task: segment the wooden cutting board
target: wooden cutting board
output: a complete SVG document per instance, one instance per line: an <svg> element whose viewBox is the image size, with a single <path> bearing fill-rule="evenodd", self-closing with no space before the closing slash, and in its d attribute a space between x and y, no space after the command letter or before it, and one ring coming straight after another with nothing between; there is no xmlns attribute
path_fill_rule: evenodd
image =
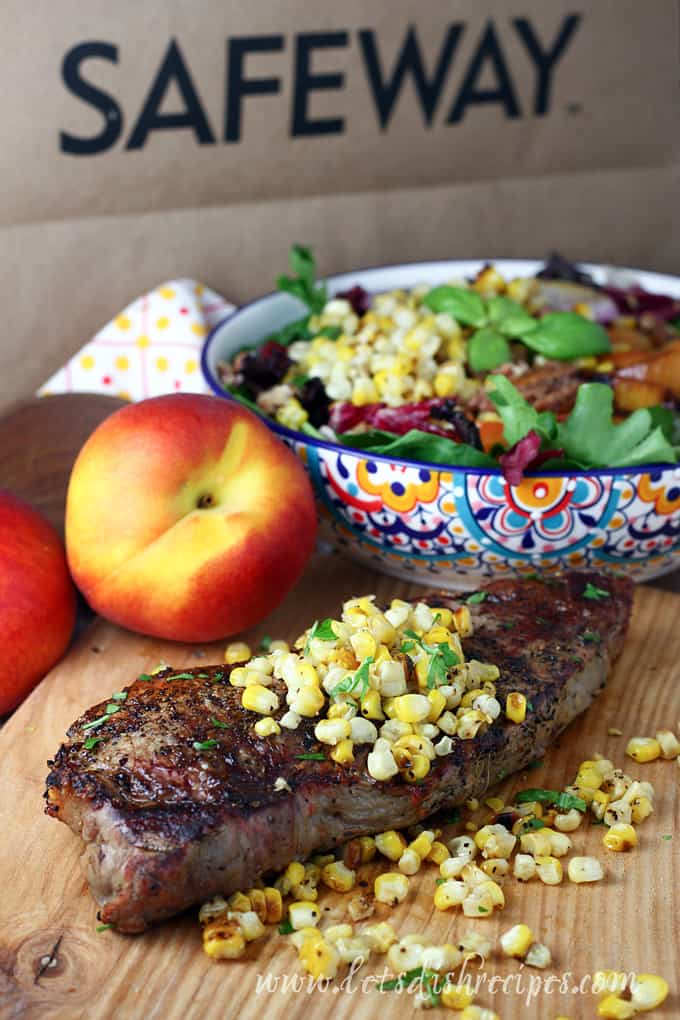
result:
<svg viewBox="0 0 680 1020"><path fill-rule="evenodd" d="M221 659L222 645L199 649L146 639L97 621L0 732L0 1014L4 1019L44 1017L82 1018L248 1020L319 1020L326 1017L368 1020L385 1012L404 1018L414 1010L412 996L362 987L362 976L380 972L385 958L375 957L347 988L325 991L257 990L258 974L280 980L300 973L294 948L278 933L251 945L245 959L215 964L203 954L195 913L170 922L141 937L96 932L96 910L79 868L80 843L67 828L42 814L42 794L47 760L56 750L66 728L84 709L163 660L182 668ZM428 865L412 881L410 897L396 912L382 907L375 917L389 917L399 932L427 932L434 942L453 941L464 930L481 930L493 938L522 920L553 950L554 966L547 972L523 970L524 992L516 992L520 964L493 956L482 973L515 976L507 994L482 989L478 1002L495 1008L503 1020L596 1017L596 999L591 995L548 993L545 988L527 1004L528 979L568 973L566 988L597 969L611 968L659 973L668 980L673 994L654 1016L680 1016L680 946L676 921L680 907L680 770L675 762L661 761L640 767L623 756L627 737L676 727L680 718L678 599L674 595L640 587L629 639L609 686L590 711L570 727L539 768L505 783L500 791L529 786L560 787L571 780L580 761L599 750L635 776L653 781L657 792L656 813L639 828L640 846L630 854L612 854L602 848L602 827L585 825L573 835L577 852L597 854L606 864L607 880L594 886L505 883L507 907L488 920L469 920L457 913L440 913L431 908L437 870ZM312 618L334 613L342 599L372 590L381 597L402 596L415 589L359 568L332 554L315 558L302 583L251 638L254 644L265 633L294 639ZM322 893L327 918L343 919L343 897ZM607 736L610 726L620 727L624 737Z"/></svg>

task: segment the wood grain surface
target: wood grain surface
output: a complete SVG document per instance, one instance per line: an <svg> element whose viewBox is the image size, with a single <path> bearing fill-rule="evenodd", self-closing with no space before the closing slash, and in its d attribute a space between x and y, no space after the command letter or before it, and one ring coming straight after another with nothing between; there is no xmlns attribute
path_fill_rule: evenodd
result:
<svg viewBox="0 0 680 1020"><path fill-rule="evenodd" d="M384 958L376 957L348 984L336 991L257 990L258 974L280 980L301 973L294 948L276 933L250 946L245 959L215 964L203 954L195 911L139 937L96 932L96 910L79 867L80 844L68 828L42 814L42 796L47 760L56 750L66 727L88 706L163 660L182 667L221 659L223 646L193 648L142 638L98 620L0 731L0 1015L4 1020L43 1017L139 1020L236 1020L323 1020L368 1020L384 1013L405 1018L415 1009L412 996L361 988L363 976L381 972ZM493 937L522 920L553 950L554 965L548 972L531 971L494 953L482 975L522 976L524 992L481 989L478 1001L495 1009L503 1020L553 1020L560 1015L575 1020L597 1016L597 999L590 994L550 993L545 987L527 1003L529 978L571 973L567 987L602 967L663 974L673 990L664 1007L651 1016L680 1017L680 948L677 929L680 881L679 770L675 762L661 761L639 767L623 756L627 737L677 725L680 716L678 603L673 595L640 587L629 639L608 687L589 712L570 727L539 768L502 784L506 792L526 785L556 787L570 781L580 761L599 750L635 776L653 781L657 794L655 814L639 828L640 846L629 855L605 852L601 827L585 825L573 835L577 853L595 853L606 864L607 880L594 886L523 884L506 880L506 909L487 920L467 920L458 912L440 913L431 908L437 870L428 865L413 879L408 900L398 909L379 908L375 916L389 918L399 932L426 932L435 942L452 941L464 930L480 930ZM339 602L352 594L374 591L382 597L408 594L408 586L363 570L334 555L318 555L294 593L251 637L254 643L264 634L294 638L313 618L336 612ZM343 920L346 899L322 892L325 918ZM607 736L610 725L623 729L623 737Z"/></svg>
<svg viewBox="0 0 680 1020"><path fill-rule="evenodd" d="M15 407L0 419L0 488L8 489L26 500L44 514L59 534L63 536L66 491L71 469L80 448L98 424L126 402L122 399L94 394L61 394L28 400Z"/></svg>

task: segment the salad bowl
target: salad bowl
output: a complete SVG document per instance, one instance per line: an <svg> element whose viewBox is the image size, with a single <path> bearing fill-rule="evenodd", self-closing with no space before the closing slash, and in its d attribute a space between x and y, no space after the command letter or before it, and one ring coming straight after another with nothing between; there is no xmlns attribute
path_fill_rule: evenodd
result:
<svg viewBox="0 0 680 1020"><path fill-rule="evenodd" d="M449 589L470 589L494 577L556 572L565 568L589 568L627 574L639 581L666 574L680 564L680 464L655 463L585 469L573 467L527 470L520 479L509 480L500 467L448 465L353 448L323 435L293 429L262 414L263 420L304 462L315 490L324 538L354 559L402 579ZM276 292L245 305L219 324L207 338L202 355L202 370L213 392L226 399L236 399L224 388L219 366L245 347L252 347L300 315L300 303L288 293ZM368 269L330 277L326 282L330 296L360 285L369 294L443 284L454 278L471 278L486 264L478 260L421 263ZM636 285L650 292L680 298L680 279L650 272L581 264L597 284ZM542 266L538 260L498 260L492 264L508 278L532 277Z"/></svg>

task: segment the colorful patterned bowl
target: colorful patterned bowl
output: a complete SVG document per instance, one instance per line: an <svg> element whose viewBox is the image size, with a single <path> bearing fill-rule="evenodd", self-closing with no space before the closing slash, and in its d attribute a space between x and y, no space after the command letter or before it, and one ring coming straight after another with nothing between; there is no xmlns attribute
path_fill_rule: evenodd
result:
<svg viewBox="0 0 680 1020"><path fill-rule="evenodd" d="M269 427L301 457L312 479L321 513L322 534L350 556L386 573L408 580L452 589L473 587L493 577L583 566L629 573L636 581L658 576L680 565L680 466L653 465L635 468L541 473L511 487L498 470L454 468L367 454L330 442L319 441L264 418ZM299 304L286 294L273 293L244 306L212 330L203 350L202 369L214 393L231 400L219 383L216 365L246 345L252 344L300 315ZM332 277L328 281L331 294L358 283L371 293L440 282L476 274L482 261L448 261L369 269ZM636 282L650 290L680 296L680 279L653 273L586 265L597 281ZM507 278L534 275L542 263L526 260L493 260Z"/></svg>

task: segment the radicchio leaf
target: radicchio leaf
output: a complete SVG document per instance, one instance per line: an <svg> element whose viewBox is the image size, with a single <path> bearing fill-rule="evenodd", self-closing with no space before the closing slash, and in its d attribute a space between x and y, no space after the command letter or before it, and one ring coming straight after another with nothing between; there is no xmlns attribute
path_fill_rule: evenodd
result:
<svg viewBox="0 0 680 1020"><path fill-rule="evenodd" d="M510 485L515 486L519 485L523 478L524 472L537 469L545 462L550 459L563 457L564 450L540 450L541 438L536 431L532 430L498 458L505 479Z"/></svg>

